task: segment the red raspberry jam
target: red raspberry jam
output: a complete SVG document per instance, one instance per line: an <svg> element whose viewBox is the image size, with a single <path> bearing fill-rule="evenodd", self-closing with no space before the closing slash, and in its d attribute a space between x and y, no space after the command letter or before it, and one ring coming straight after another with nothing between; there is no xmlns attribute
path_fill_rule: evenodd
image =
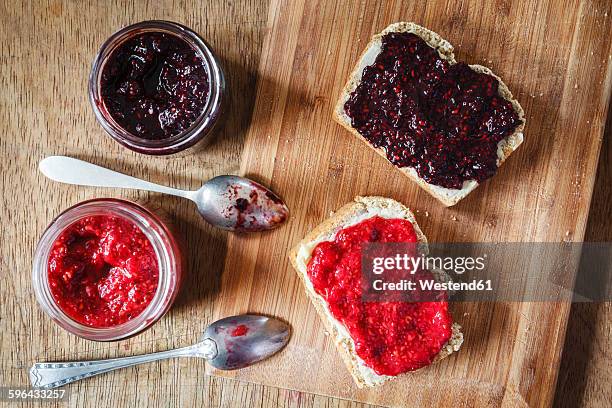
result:
<svg viewBox="0 0 612 408"><path fill-rule="evenodd" d="M51 293L58 306L72 319L86 326L101 328L115 326L126 322L137 316L148 306L157 291L159 270L157 258L151 243L141 230L135 225L117 216L100 216L84 217L71 225L61 233L52 246L48 261L48 276Z"/></svg>
<svg viewBox="0 0 612 408"><path fill-rule="evenodd" d="M375 216L338 232L333 241L318 243L307 266L307 272L316 292L326 300L332 315L346 327L355 343L357 355L371 368L380 375L396 375L429 365L451 337L452 321L446 301L434 302L367 302L362 302L361 268L361 252L364 245L371 242L396 242L417 243L417 238L413 226L407 219L387 219Z"/></svg>
<svg viewBox="0 0 612 408"><path fill-rule="evenodd" d="M481 182L493 176L497 169L497 143L512 134L521 121L511 102L500 96L498 92L499 82L495 77L472 70L467 64L459 63L453 65L439 56L438 52L419 37L410 33L388 33L382 39L382 48L374 63L364 69L361 82L351 94L344 106L346 114L351 118L353 127L376 148L383 148L389 161L399 167L411 167L428 183L452 189L460 189L466 179Z"/></svg>
<svg viewBox="0 0 612 408"><path fill-rule="evenodd" d="M118 124L130 133L143 139L156 140L172 137L188 129L201 115L206 105L209 91L209 82L205 63L194 48L177 36L159 32L150 32L135 36L119 46L111 55L102 72L101 83L102 98L109 113Z"/></svg>
<svg viewBox="0 0 612 408"><path fill-rule="evenodd" d="M239 337L243 336L247 334L249 330L247 326L245 325L239 325L231 332L231 336L234 337Z"/></svg>

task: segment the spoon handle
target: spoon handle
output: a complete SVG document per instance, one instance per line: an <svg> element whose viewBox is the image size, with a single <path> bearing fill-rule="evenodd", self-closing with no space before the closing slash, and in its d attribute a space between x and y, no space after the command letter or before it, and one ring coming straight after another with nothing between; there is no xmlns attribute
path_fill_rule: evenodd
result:
<svg viewBox="0 0 612 408"><path fill-rule="evenodd" d="M176 357L200 357L208 359L214 358L217 352L216 346L213 340L209 339L208 339L194 345L177 349L142 355L111 359L73 362L61 362L39 363L34 364L30 369L29 373L31 382L33 387L50 389L62 386L69 383L118 369L155 361Z"/></svg>
<svg viewBox="0 0 612 408"><path fill-rule="evenodd" d="M180 190L156 184L133 177L77 159L63 156L51 156L42 160L39 164L39 168L44 175L55 181L70 184L99 187L112 187L144 190L168 194L186 198L192 199L193 192Z"/></svg>

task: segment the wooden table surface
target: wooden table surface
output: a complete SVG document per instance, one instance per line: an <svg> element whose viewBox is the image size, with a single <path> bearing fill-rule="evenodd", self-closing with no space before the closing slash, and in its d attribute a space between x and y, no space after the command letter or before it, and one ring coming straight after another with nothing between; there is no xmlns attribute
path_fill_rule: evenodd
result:
<svg viewBox="0 0 612 408"><path fill-rule="evenodd" d="M215 290L214 276L222 271L227 235L203 223L189 202L153 194L55 185L44 179L36 170L39 159L51 154L65 154L85 159L156 182L192 189L214 175L237 172L245 135L250 123L261 50L267 28L268 0L220 1L110 1L104 2L60 1L17 2L2 0L0 10L0 143L2 178L1 218L3 222L0 250L0 386L27 386L27 369L33 361L116 357L186 345L196 340L212 314L211 298ZM150 330L132 339L114 343L96 343L78 339L53 324L39 309L33 295L30 276L32 254L38 238L51 219L67 207L87 198L122 197L155 205L175 219L179 232L186 238L190 272L173 310ZM87 78L93 56L102 42L120 26L152 18L175 20L192 28L206 38L220 56L230 84L231 107L216 142L203 153L179 158L148 158L130 152L109 139L97 123L87 100ZM67 406L148 406L153 401L160 406L186 405L215 406L363 406L345 401L205 376L202 360L173 360L116 372L73 385ZM573 305L555 400L559 406L608 406L612 405L610 356L612 311L609 304ZM598 171L587 231L587 240L611 241L612 231L609 214L612 209L612 145L609 141L612 125L609 118ZM69 352L58 351L54 344L68 345Z"/></svg>

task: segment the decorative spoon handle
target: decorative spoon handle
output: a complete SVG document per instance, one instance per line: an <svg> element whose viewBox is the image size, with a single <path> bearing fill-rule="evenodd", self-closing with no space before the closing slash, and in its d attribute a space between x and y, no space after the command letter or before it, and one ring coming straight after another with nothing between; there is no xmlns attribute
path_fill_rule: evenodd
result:
<svg viewBox="0 0 612 408"><path fill-rule="evenodd" d="M70 184L100 187L111 187L144 190L168 194L186 198L193 199L193 192L176 189L160 185L146 181L104 168L78 159L62 156L51 156L42 160L39 164L39 168L44 175L55 181Z"/></svg>
<svg viewBox="0 0 612 408"><path fill-rule="evenodd" d="M217 352L217 349L214 341L210 339L206 339L201 342L194 345L177 349L142 355L111 359L74 362L61 362L39 363L34 364L30 370L30 379L33 387L48 388L56 388L72 382L122 368L155 361L176 357L199 357L209 359L214 358Z"/></svg>

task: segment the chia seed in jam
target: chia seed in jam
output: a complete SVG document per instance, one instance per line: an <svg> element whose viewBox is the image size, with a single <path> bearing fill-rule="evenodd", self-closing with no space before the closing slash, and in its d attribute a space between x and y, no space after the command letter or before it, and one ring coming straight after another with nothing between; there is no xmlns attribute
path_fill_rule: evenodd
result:
<svg viewBox="0 0 612 408"><path fill-rule="evenodd" d="M416 35L409 33L388 33L382 39L382 48L374 63L364 69L361 81L344 106L345 112L351 119L353 127L375 147L384 149L388 160L398 167L411 167L428 183L447 188L460 189L467 180L483 181L493 176L497 168L497 143L512 134L521 121L511 102L500 96L498 91L499 83L494 76L474 71L465 63L452 64L441 58L437 51Z"/></svg>
<svg viewBox="0 0 612 408"><path fill-rule="evenodd" d="M209 92L209 79L205 64L196 50L179 37L161 32L147 32L129 39L113 52L103 70L101 81L101 92L104 105L112 117L119 125L132 134L143 139L158 140L172 137L188 129L201 115L206 105Z"/></svg>

